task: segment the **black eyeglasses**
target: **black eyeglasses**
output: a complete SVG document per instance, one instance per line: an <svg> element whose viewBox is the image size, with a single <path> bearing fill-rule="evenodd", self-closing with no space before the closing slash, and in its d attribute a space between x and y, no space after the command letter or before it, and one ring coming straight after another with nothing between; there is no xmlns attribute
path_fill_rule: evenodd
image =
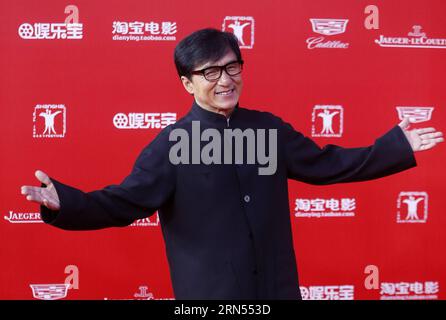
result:
<svg viewBox="0 0 446 320"><path fill-rule="evenodd" d="M204 76L205 79L209 81L215 81L219 80L222 75L223 69L230 76L235 76L241 73L243 68L243 60L240 60L236 61L232 61L223 66L211 66L200 70L192 71L191 74L200 75Z"/></svg>

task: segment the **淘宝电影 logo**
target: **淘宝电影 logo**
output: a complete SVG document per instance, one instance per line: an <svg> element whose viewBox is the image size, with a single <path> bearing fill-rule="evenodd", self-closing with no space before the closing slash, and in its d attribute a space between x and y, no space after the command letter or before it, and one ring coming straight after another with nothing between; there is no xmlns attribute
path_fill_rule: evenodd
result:
<svg viewBox="0 0 446 320"><path fill-rule="evenodd" d="M79 40L83 38L83 24L79 22L79 11L76 5L67 5L64 12L68 15L63 23L23 23L18 28L18 34L22 39L29 40Z"/></svg>
<svg viewBox="0 0 446 320"><path fill-rule="evenodd" d="M345 198L337 199L331 198L327 199L315 198L316 199L297 198L295 201L295 217L319 218L324 217L354 217L356 208L356 198Z"/></svg>
<svg viewBox="0 0 446 320"><path fill-rule="evenodd" d="M157 22L153 21L148 22L138 21L127 22L123 21L113 21L112 28L112 33L113 35L112 40L117 41L176 41L176 35L178 31L176 22L168 21Z"/></svg>

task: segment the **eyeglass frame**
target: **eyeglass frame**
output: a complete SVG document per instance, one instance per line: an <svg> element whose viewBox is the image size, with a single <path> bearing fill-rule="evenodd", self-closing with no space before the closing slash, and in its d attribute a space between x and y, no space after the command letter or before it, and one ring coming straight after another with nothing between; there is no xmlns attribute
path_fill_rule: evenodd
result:
<svg viewBox="0 0 446 320"><path fill-rule="evenodd" d="M192 76L193 75L200 75L204 77L207 81L211 82L215 82L219 80L223 74L223 70L225 71L228 76L232 77L238 75L243 71L243 67L244 61L242 60L234 60L222 66L211 66L198 70L191 71ZM206 78L205 73L206 69L207 70L213 68L219 68L220 70L220 74L218 78L214 80L210 80ZM240 72L232 75L228 73L227 69L226 69L229 65L235 63L239 63L240 65Z"/></svg>

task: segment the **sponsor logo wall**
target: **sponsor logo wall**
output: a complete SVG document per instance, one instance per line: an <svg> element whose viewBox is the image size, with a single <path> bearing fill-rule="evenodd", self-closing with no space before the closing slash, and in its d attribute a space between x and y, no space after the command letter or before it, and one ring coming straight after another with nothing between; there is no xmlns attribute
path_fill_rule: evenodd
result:
<svg viewBox="0 0 446 320"><path fill-rule="evenodd" d="M348 0L340 4L322 0L248 1L227 0L224 7L201 0L192 4L179 1L154 3L138 0L131 5L83 0L68 3L52 0L43 0L34 6L11 2L0 11L4 26L2 34L0 103L3 119L0 129L1 165L0 232L1 246L0 299L146 299L174 299L158 214L134 221L129 227L83 232L61 231L42 223L38 206L24 200L20 193L21 184L35 184L34 169L41 169L57 180L90 192L122 181L130 171L139 152L165 128L176 122L189 111L193 99L183 89L173 64L173 49L183 37L199 28L212 27L233 33L238 39L245 63L243 73L245 83L240 105L274 113L322 147L333 144L349 147L367 146L407 116L413 127L433 127L444 131L446 97L444 93L444 72L446 65L446 30L443 14L446 4L442 1L406 1L404 10L395 4L384 2L370 8L360 1ZM294 181L289 182L290 210L302 297L309 300L398 299L445 299L444 284L446 280L444 187L446 150L441 145L434 152L417 154L418 167L397 175L362 183L316 186ZM381 273L377 285L371 288L364 285L364 267L375 264Z"/></svg>

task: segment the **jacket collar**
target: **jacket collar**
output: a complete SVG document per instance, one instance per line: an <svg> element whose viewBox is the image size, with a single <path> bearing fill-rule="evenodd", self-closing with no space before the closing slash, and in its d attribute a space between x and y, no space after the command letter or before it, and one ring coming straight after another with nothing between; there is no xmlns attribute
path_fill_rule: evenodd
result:
<svg viewBox="0 0 446 320"><path fill-rule="evenodd" d="M231 121L233 120L237 113L239 107L238 103L235 107L229 118L226 118L226 116L207 110L198 105L196 101L194 101L191 110L191 114L196 118L201 121L205 121L215 125L219 125L224 124L226 127L228 124L228 120Z"/></svg>

